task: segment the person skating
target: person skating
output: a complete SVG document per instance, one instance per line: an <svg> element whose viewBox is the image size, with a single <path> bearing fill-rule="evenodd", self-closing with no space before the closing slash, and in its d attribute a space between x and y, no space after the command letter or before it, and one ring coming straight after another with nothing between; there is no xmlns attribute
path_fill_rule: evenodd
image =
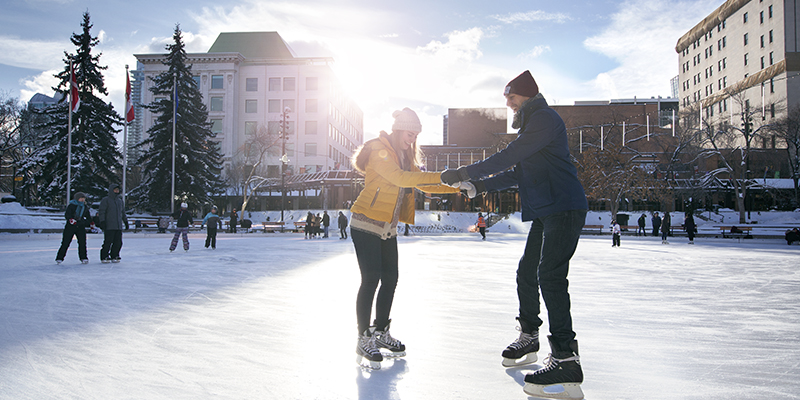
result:
<svg viewBox="0 0 800 400"><path fill-rule="evenodd" d="M88 258L86 240L86 227L91 225L92 218L89 211L89 207L85 204L86 196L83 192L77 192L67 206L65 213L66 222L62 236L62 243L57 253L56 260L58 264L62 264L72 240L73 236L77 239L78 245L78 253L80 261L84 264L88 263Z"/></svg>
<svg viewBox="0 0 800 400"><path fill-rule="evenodd" d="M106 263L112 262L117 263L121 261L120 252L123 244L122 239L122 228L128 229L128 222L124 210L124 204L120 194L120 189L118 184L111 184L109 188L108 195L102 199L99 206L98 219L100 226L104 234L104 239L100 254L101 262Z"/></svg>
<svg viewBox="0 0 800 400"><path fill-rule="evenodd" d="M216 249L216 243L217 229L222 229L222 222L220 217L217 213L217 207L213 205L211 210L204 218L201 227L202 230L202 225L205 225L207 229L207 237L205 243L205 248L209 248L210 245L212 249Z"/></svg>
<svg viewBox="0 0 800 400"><path fill-rule="evenodd" d="M190 212L188 210L188 203L181 203L180 209L172 215L176 222L176 230L169 249L171 252L175 250L178 243L179 237L182 237L184 250L188 252L190 246L188 238L189 225L194 222Z"/></svg>
<svg viewBox="0 0 800 400"><path fill-rule="evenodd" d="M356 352L359 364L366 358L370 368L378 369L383 358L380 348L388 349L392 356L405 355L405 345L390 334L390 314L398 277L397 226L399 222L414 224L414 188L430 193L457 193L459 189L441 185L439 173L421 171L417 136L421 131L421 123L413 110L406 108L393 113L394 121L391 133L381 132L378 138L367 141L358 149L353 157L354 168L365 175L365 185L352 207L350 222L351 234L361 275L361 281L356 300L356 310L358 337ZM370 323L376 289L378 293L375 303L375 320Z"/></svg>
<svg viewBox="0 0 800 400"><path fill-rule="evenodd" d="M670 212L665 212L662 221L661 226L661 230L662 244L669 244L668 239L668 237L671 225L671 217L669 213Z"/></svg>
<svg viewBox="0 0 800 400"><path fill-rule="evenodd" d="M688 244L694 244L694 239L696 231L696 225L692 214L689 210L685 214L684 225L684 229L686 232L689 240Z"/></svg>
<svg viewBox="0 0 800 400"><path fill-rule="evenodd" d="M478 219L476 222L476 226L478 229L482 237L482 240L486 241L486 233L485 235L486 227L486 223L482 213L478 213Z"/></svg>
<svg viewBox="0 0 800 400"><path fill-rule="evenodd" d="M658 236L660 227L662 221L660 216L658 212L654 212L652 219L651 217L652 229L652 235L654 236Z"/></svg>
<svg viewBox="0 0 800 400"><path fill-rule="evenodd" d="M327 238L329 237L329 233L330 217L327 212L328 211L324 211L323 214L322 218L323 234L323 238Z"/></svg>
<svg viewBox="0 0 800 400"><path fill-rule="evenodd" d="M617 247L621 246L620 240L621 232L621 228L619 224L618 224L616 220L612 220L611 224L612 242L612 247Z"/></svg>
<svg viewBox="0 0 800 400"><path fill-rule="evenodd" d="M646 214L643 213L639 218L637 222L638 222L638 226L636 234L638 236L646 236L646 232L645 228L646 222Z"/></svg>
<svg viewBox="0 0 800 400"><path fill-rule="evenodd" d="M348 225L348 221L346 216L344 215L342 211L339 211L338 221L338 225L340 233L340 239L346 239L348 238L347 231L346 229Z"/></svg>
<svg viewBox="0 0 800 400"><path fill-rule="evenodd" d="M233 208L230 214L229 228L229 232L232 233L237 233L238 218L237 209Z"/></svg>
<svg viewBox="0 0 800 400"><path fill-rule="evenodd" d="M305 240L306 239L312 239L311 234L313 230L313 227L314 217L310 210L307 214L306 219L306 223L304 227Z"/></svg>
<svg viewBox="0 0 800 400"><path fill-rule="evenodd" d="M530 72L526 70L505 87L506 104L515 112L512 127L520 129L518 137L503 150L482 161L442 173L442 183L467 187L469 195L518 186L523 220L532 222L524 252L517 269L517 291L520 305L518 317L520 336L502 352L504 367L534 363L539 347L538 330L541 325L539 295L544 299L549 320L550 334L548 338L551 349L548 366L525 377L525 392L537 397L582 398L580 387L583 377L571 318L567 276L569 271L569 262L576 249L588 208L583 188L577 177L577 170L570 157L567 133L561 117L547 104ZM565 390L554 394L545 394L545 387L561 384Z"/></svg>

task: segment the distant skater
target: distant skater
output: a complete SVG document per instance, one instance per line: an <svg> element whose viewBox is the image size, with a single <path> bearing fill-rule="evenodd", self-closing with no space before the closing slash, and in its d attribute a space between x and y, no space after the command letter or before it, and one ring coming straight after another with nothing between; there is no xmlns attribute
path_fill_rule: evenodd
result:
<svg viewBox="0 0 800 400"><path fill-rule="evenodd" d="M665 212L661 224L661 232L662 244L669 244L668 237L671 225L671 217L669 212Z"/></svg>
<svg viewBox="0 0 800 400"><path fill-rule="evenodd" d="M645 228L646 222L646 214L643 213L639 218L637 222L638 222L638 226L636 234L638 236L646 236L646 232Z"/></svg>
<svg viewBox="0 0 800 400"><path fill-rule="evenodd" d="M117 263L121 261L120 253L122 246L122 233L123 227L128 230L128 223L126 215L124 211L124 204L120 194L120 187L116 184L111 184L109 188L108 195L101 200L99 207L98 217L100 226L104 234L104 239L100 254L101 262L106 263L112 262Z"/></svg>
<svg viewBox="0 0 800 400"><path fill-rule="evenodd" d="M486 241L486 233L485 235L486 227L486 223L482 214L483 213L478 213L478 219L476 223L476 227L477 227L482 237L482 240Z"/></svg>
<svg viewBox="0 0 800 400"><path fill-rule="evenodd" d="M237 233L238 218L237 209L233 208L230 214L229 231L231 233Z"/></svg>
<svg viewBox="0 0 800 400"><path fill-rule="evenodd" d="M695 234L697 230L695 222L692 214L689 210L685 214L684 225L684 229L686 232L689 240L688 244L694 244L694 240Z"/></svg>
<svg viewBox="0 0 800 400"><path fill-rule="evenodd" d="M84 264L88 263L87 247L86 242L86 227L91 225L91 217L89 211L89 207L85 204L86 196L83 192L76 192L72 201L71 199L65 213L66 224L62 236L62 242L56 257L56 263L61 264L71 243L73 236L77 239L78 245L78 253L80 261Z"/></svg>
<svg viewBox="0 0 800 400"><path fill-rule="evenodd" d="M181 203L180 209L173 214L173 217L176 221L176 230L169 249L171 252L175 250L177 246L179 238L182 236L184 250L188 252L190 246L188 238L189 225L193 223L193 219L190 212L188 210L188 203Z"/></svg>
<svg viewBox="0 0 800 400"><path fill-rule="evenodd" d="M621 246L620 241L621 232L621 228L619 224L618 224L616 220L612 220L611 224L612 240L612 247L617 247Z"/></svg>
<svg viewBox="0 0 800 400"><path fill-rule="evenodd" d="M202 224L206 226L207 230L207 237L205 243L205 248L209 248L210 245L212 249L216 249L216 244L217 228L222 229L222 222L217 212L217 207L213 206L211 210L204 218Z"/></svg>
<svg viewBox="0 0 800 400"><path fill-rule="evenodd" d="M652 229L652 236L658 236L661 223L661 219L658 212L654 212L652 219L651 217Z"/></svg>
<svg viewBox="0 0 800 400"><path fill-rule="evenodd" d="M340 239L346 239L348 238L347 231L348 222L347 218L343 213L342 211L339 211L338 221L338 225L340 233Z"/></svg>

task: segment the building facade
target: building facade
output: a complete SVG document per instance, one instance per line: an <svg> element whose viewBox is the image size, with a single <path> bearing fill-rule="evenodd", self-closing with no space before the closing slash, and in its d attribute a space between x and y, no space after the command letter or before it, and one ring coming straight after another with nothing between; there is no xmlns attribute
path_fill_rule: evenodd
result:
<svg viewBox="0 0 800 400"><path fill-rule="evenodd" d="M221 33L207 53L191 53L187 54L195 79L209 111L209 119L222 153L224 170L236 162L249 138L260 132L268 132L275 137L280 137L282 122L285 129L286 172L291 175L349 168L349 157L356 148L363 143L363 112L342 90L331 68L332 58L297 58L277 32L243 32L239 33ZM138 84L139 104L148 104L156 100L149 88L153 86L152 78L166 70L167 66L162 63L166 54L137 54L138 67L134 74ZM268 177L280 177L283 143L267 153L263 163ZM141 127L141 140L147 139L147 131L154 123L156 115L143 109L135 116Z"/></svg>
<svg viewBox="0 0 800 400"><path fill-rule="evenodd" d="M761 116L755 119L756 126L768 123L800 105L800 81L797 77L800 66L800 19L797 0L728 0L679 39L675 49L679 56L679 96L681 108L700 108L699 115L711 124L726 120L733 124L740 124L742 111L749 108L749 114Z"/></svg>

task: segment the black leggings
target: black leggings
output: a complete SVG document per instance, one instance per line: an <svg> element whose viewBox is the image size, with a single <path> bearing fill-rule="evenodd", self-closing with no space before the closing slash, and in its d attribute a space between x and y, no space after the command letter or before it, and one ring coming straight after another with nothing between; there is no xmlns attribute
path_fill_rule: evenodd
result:
<svg viewBox="0 0 800 400"><path fill-rule="evenodd" d="M363 333L370 325L369 321L371 314L373 299L380 282L375 309L375 325L382 330L388 323L398 278L398 254L396 237L391 239L383 240L377 236L357 230L351 230L351 237L353 241L361 274L361 285L358 291L356 309L359 334Z"/></svg>

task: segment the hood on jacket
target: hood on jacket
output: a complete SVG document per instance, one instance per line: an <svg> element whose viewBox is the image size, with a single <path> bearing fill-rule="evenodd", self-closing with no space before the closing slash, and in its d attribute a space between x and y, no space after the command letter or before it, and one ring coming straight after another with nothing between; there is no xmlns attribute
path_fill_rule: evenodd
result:
<svg viewBox="0 0 800 400"><path fill-rule="evenodd" d="M121 187L117 184L111 183L108 190L108 195L111 196L116 196L119 194L114 193L114 189L117 188Z"/></svg>

